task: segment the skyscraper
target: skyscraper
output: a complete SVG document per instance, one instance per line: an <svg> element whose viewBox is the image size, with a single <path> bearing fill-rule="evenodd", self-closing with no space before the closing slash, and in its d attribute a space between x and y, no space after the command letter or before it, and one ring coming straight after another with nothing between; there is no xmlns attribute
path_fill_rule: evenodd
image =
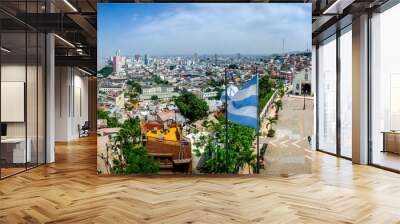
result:
<svg viewBox="0 0 400 224"><path fill-rule="evenodd" d="M148 64L148 56L149 55L145 54L144 62L147 67Z"/></svg>
<svg viewBox="0 0 400 224"><path fill-rule="evenodd" d="M121 71L122 63L123 63L123 59L120 55L120 50L118 50L117 49L116 54L113 58L113 72L117 74Z"/></svg>

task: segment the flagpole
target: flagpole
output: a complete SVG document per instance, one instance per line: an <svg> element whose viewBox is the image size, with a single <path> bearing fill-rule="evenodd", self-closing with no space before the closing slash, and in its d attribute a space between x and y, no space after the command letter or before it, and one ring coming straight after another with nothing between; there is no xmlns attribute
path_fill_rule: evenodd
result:
<svg viewBox="0 0 400 224"><path fill-rule="evenodd" d="M226 152L226 173L229 173L229 168L228 164L229 160L229 154L228 137L228 104L227 99L228 101L227 84L227 69L225 66L225 72L224 76L225 82L225 134Z"/></svg>
<svg viewBox="0 0 400 224"><path fill-rule="evenodd" d="M259 109L258 98L257 103L257 115L256 113L257 119L257 124L256 133L257 141L256 139L257 158L257 162L256 167L257 165L256 171L258 174L260 170L260 166L259 149ZM257 87L256 85L257 93L257 97L259 97L259 79L257 71L257 66L255 67L255 71L257 82Z"/></svg>

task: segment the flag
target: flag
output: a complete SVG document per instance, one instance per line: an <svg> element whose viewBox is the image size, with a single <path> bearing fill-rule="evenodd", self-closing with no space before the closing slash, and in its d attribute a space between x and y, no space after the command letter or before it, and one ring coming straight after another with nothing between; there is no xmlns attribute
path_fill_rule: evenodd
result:
<svg viewBox="0 0 400 224"><path fill-rule="evenodd" d="M228 120L229 120L237 124L246 126L251 127L257 129L258 127L258 118L257 120L258 112L258 75L255 75L252 79L245 84L228 102L228 110L227 108Z"/></svg>

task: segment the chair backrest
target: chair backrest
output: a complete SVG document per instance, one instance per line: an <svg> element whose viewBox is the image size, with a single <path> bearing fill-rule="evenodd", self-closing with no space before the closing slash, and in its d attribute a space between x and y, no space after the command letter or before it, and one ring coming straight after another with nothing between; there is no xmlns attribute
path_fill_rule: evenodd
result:
<svg viewBox="0 0 400 224"><path fill-rule="evenodd" d="M85 121L84 126L83 124L82 129L89 129L90 128L89 121Z"/></svg>

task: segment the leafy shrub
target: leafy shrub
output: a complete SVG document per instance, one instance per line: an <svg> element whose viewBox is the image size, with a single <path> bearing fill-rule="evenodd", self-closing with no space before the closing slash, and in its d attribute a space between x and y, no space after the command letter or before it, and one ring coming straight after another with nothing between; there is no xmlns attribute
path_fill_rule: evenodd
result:
<svg viewBox="0 0 400 224"><path fill-rule="evenodd" d="M274 137L275 136L275 132L277 132L273 129L269 129L267 135L269 137Z"/></svg>

